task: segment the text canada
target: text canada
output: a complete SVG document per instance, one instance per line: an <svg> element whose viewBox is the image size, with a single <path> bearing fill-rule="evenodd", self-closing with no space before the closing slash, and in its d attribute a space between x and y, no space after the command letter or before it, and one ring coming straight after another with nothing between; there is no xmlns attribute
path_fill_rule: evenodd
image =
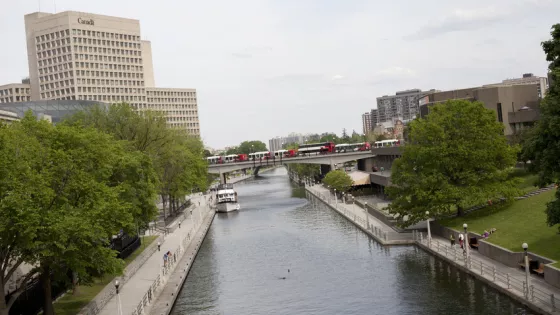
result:
<svg viewBox="0 0 560 315"><path fill-rule="evenodd" d="M85 20L87 19L78 18L78 23L88 25L92 25L93 27L94 23L94 20L93 19L89 19Z"/></svg>

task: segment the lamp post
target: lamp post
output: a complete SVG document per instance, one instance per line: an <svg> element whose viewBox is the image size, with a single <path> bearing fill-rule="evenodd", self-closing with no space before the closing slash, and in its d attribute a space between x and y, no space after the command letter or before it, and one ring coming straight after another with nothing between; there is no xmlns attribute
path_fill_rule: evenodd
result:
<svg viewBox="0 0 560 315"><path fill-rule="evenodd" d="M426 219L428 235L428 244L431 245L431 233L430 224L429 215L429 211L426 211Z"/></svg>
<svg viewBox="0 0 560 315"><path fill-rule="evenodd" d="M523 242L522 247L524 250L524 256L526 276L526 285L525 296L528 300L529 297L530 281L529 262L528 253L528 244Z"/></svg>
<svg viewBox="0 0 560 315"><path fill-rule="evenodd" d="M468 234L467 229L468 225L465 223L463 224L464 232L464 247L465 255L468 262L469 251L469 247Z"/></svg>
<svg viewBox="0 0 560 315"><path fill-rule="evenodd" d="M119 292L119 288L120 284L118 280L116 280L114 284L116 289L116 295L117 311L117 315L123 315L122 309Z"/></svg>

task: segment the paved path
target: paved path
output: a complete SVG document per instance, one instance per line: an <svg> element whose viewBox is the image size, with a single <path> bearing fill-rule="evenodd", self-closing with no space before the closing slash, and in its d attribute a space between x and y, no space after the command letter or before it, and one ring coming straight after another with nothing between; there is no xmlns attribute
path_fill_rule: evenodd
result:
<svg viewBox="0 0 560 315"><path fill-rule="evenodd" d="M524 270L520 268L512 268L480 254L477 250L469 249L469 256L472 260L468 266L468 270L482 280L492 284L503 292L517 298L524 304L535 307L547 313L551 313L553 306L553 299L556 306L560 306L560 289L546 283L543 278L535 274L530 274L530 282L533 289L529 290L529 297L525 297L524 288L524 284L526 281L526 274ZM427 233L423 233L424 237L422 241L419 241L419 245L429 251L435 252L444 258L460 267L465 268L464 252L457 244L453 247L451 247L450 241L438 236L432 236L432 241L429 247L426 237Z"/></svg>
<svg viewBox="0 0 560 315"><path fill-rule="evenodd" d="M198 195L197 197L193 197L193 204L197 205L190 217L182 222L181 227L172 232L167 235L161 245L161 251L156 251L119 290L119 294L122 307L123 315L127 315L132 314L150 287L162 271L163 263L163 256L166 251L172 251L172 253L178 248L189 233L194 234L193 232L201 225L202 219L210 210L207 204L205 196ZM103 315L117 315L117 298L115 295L98 314ZM200 200L201 206L197 206Z"/></svg>

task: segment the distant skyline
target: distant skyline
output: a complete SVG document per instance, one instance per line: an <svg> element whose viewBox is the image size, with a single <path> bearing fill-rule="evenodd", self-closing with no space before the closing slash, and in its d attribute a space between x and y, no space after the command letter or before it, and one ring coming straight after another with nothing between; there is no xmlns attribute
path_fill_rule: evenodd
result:
<svg viewBox="0 0 560 315"><path fill-rule="evenodd" d="M547 63L539 43L549 38L551 25L560 22L560 0L507 0L455 2L430 0L385 2L361 0L315 0L163 1L157 2L141 0L130 2L99 0L93 2L80 0L57 0L56 12L71 10L136 19L140 20L143 39L151 40L156 86L197 88L201 131L205 144L214 148L236 145L245 140L260 140L267 144L269 139L291 133L314 133L362 130L361 114L375 107L377 97L413 88L448 90L498 82L530 72L538 76L546 76ZM54 1L12 1L0 13L0 34L5 48L0 50L0 85L19 81L28 75L27 54L25 43L24 14L40 11L54 13Z"/></svg>

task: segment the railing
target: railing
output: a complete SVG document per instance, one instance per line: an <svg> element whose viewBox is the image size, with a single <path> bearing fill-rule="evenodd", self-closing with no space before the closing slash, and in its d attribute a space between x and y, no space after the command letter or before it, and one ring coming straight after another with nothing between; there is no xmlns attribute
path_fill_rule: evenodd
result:
<svg viewBox="0 0 560 315"><path fill-rule="evenodd" d="M435 240L427 240L422 233L416 232L414 234L417 241L427 246L431 249L439 253L448 259L455 262L460 263L466 268L471 271L478 274L488 280L499 285L504 288L514 293L523 297L528 301L542 308L549 309L553 312L557 311L560 304L560 300L557 295L543 288L538 288L533 285L527 286L526 280L513 276L509 273L505 273L496 269L495 265L490 265L465 253L462 249L452 247L448 244Z"/></svg>
<svg viewBox="0 0 560 315"><path fill-rule="evenodd" d="M143 297L142 299L132 313L132 315L143 315L146 308L156 297L156 292L159 287L163 285L167 282L166 276L170 274L174 270L174 266L178 263L179 259L185 251L191 240L194 236L197 229L201 227L204 220L202 220L199 225L192 228L191 230L181 242L180 244L174 252L172 252L172 257L161 269L159 274Z"/></svg>

